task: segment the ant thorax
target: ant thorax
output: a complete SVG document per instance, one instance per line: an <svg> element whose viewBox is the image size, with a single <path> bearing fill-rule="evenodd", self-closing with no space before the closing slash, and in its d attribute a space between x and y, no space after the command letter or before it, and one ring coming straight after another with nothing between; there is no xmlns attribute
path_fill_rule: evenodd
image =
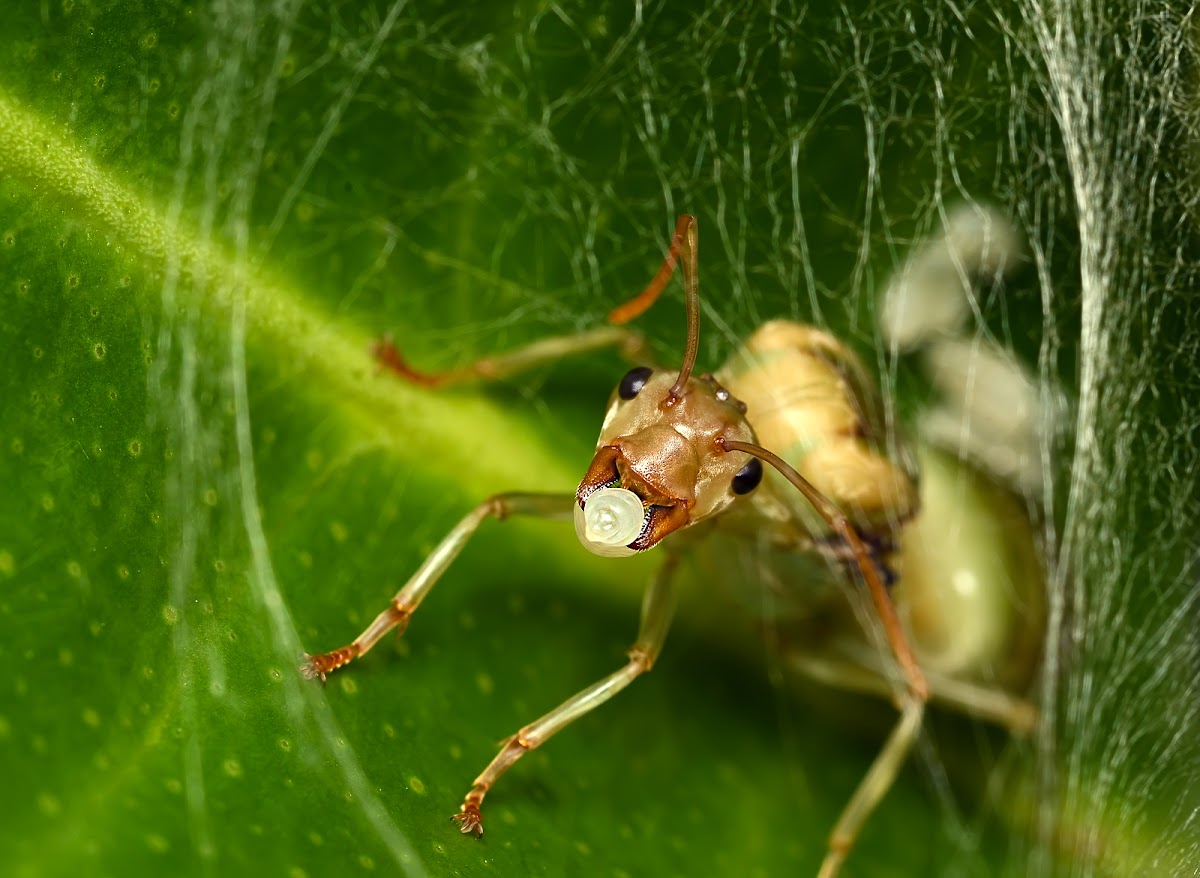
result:
<svg viewBox="0 0 1200 878"><path fill-rule="evenodd" d="M864 534L886 538L917 512L917 468L914 458L893 425L886 425L883 405L875 385L852 351L826 332L790 321L776 320L762 325L717 373L720 381L747 406L747 417L762 445L774 450L849 517ZM829 528L800 494L777 473L769 473L755 504L762 514L778 522L802 523L807 537L820 541L829 536Z"/></svg>

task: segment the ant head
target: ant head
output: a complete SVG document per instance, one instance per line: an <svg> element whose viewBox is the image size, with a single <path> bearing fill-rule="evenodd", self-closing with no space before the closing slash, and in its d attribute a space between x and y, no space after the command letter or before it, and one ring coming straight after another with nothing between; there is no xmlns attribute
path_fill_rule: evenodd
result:
<svg viewBox="0 0 1200 878"><path fill-rule="evenodd" d="M762 478L762 462L741 451L730 453L723 442L757 443L745 416L746 408L710 375L692 376L698 348L699 312L696 221L691 215L680 216L664 265L643 294L610 314L613 323L622 323L648 308L668 282L678 258L682 260L687 318L687 343L679 372L638 367L627 372L611 398L592 463L577 490L575 520L578 537L588 549L600 555L621 556L651 548L672 532L714 516L729 506L738 495L751 492Z"/></svg>
<svg viewBox="0 0 1200 878"><path fill-rule="evenodd" d="M580 541L594 553L610 556L629 555L653 547L669 533L710 518L726 509L739 495L750 493L762 478L761 461L743 453L727 453L718 443L717 439L755 442L754 434L745 417L745 407L710 375L684 378L682 391L677 391L679 373L639 367L626 374L611 397L593 460L578 489L575 519Z"/></svg>

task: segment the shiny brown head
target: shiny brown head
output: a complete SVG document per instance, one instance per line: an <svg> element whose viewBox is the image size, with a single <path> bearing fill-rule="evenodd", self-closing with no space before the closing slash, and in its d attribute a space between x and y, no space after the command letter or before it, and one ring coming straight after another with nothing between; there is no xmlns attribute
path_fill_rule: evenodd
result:
<svg viewBox="0 0 1200 878"><path fill-rule="evenodd" d="M708 376L688 378L682 393L671 406L665 404L678 373L652 371L644 367L629 371L611 397L592 462L577 491L577 502L581 513L598 490L617 487L631 492L641 501L643 520L641 529L630 542L613 546L588 537L586 529L580 529L581 542L599 555L627 555L653 547L670 533L721 513L740 495L754 489L762 475L761 463L748 455L727 453L715 443L717 438L749 442L757 441L739 402Z"/></svg>

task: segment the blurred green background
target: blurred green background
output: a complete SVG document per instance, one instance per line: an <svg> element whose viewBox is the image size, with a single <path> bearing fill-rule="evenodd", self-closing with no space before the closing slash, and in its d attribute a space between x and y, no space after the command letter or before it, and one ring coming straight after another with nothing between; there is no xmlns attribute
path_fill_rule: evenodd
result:
<svg viewBox="0 0 1200 878"><path fill-rule="evenodd" d="M521 762L489 799L485 840L461 839L448 818L500 738L622 662L653 559L603 563L581 550L568 526L520 521L485 528L431 596L398 648L389 642L323 689L298 678L298 654L343 644L373 616L456 519L496 490L572 490L590 455L602 405L624 366L614 355L592 356L498 386L428 393L377 375L367 349L386 330L421 367L451 366L544 335L591 327L653 274L677 213L698 215L704 320L700 361L711 369L762 319L785 315L832 328L882 371L906 416L927 400L919 375L877 343L872 309L884 282L953 203L976 198L1011 214L1030 240L1030 257L1004 295L983 298L975 320L1072 401L1044 501L1055 620L1039 735L1020 747L960 719L933 717L930 739L868 826L847 875L1181 874L1196 860L1197 694L1194 618L1195 417L1190 32L1174 12L1137 7L878 6L563 4L50 2L9 4L0 33L0 303L0 874L780 875L813 873L832 822L874 753L881 727L828 716L770 681L780 667L768 645L727 646L689 609L711 584L696 576L656 673ZM683 339L675 291L642 323L666 360Z"/></svg>

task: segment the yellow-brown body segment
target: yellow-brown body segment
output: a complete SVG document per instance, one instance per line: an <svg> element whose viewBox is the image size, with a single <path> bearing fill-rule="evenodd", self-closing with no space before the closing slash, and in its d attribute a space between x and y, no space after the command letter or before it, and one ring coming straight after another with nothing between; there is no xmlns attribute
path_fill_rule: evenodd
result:
<svg viewBox="0 0 1200 878"><path fill-rule="evenodd" d="M1035 668L1044 612L1039 556L1027 515L1011 492L952 455L918 444L910 447L894 422L889 422L875 384L853 351L823 330L778 319L762 325L717 373L719 381L746 405L746 417L761 444L779 454L846 514L873 544L884 547L880 558L896 576L893 597L923 668L963 679L1023 687ZM827 525L783 477L769 471L745 513L771 522L771 545L784 554L819 547L830 537ZM810 583L796 582L796 589L812 589L818 606L825 599L839 601L837 589L822 591ZM798 594L794 605L813 611L813 602ZM855 625L845 629L858 637Z"/></svg>

